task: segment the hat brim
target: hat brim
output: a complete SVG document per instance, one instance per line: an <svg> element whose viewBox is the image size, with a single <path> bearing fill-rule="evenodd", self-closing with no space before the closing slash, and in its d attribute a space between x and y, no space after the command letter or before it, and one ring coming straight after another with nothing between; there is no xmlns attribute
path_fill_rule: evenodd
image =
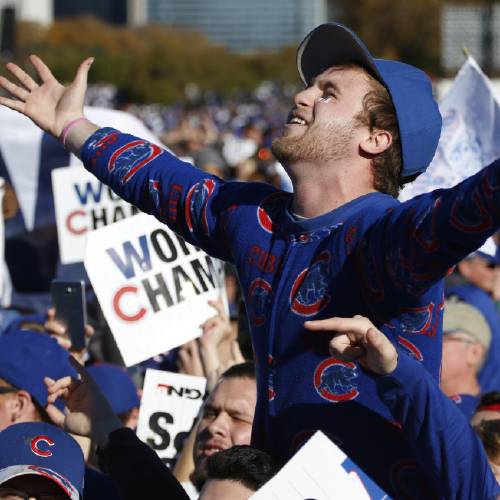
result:
<svg viewBox="0 0 500 500"><path fill-rule="evenodd" d="M78 491L69 480L59 474L51 469L33 465L13 465L0 470L0 485L13 478L25 475L35 475L45 477L58 485L68 496L69 500L80 500L80 495Z"/></svg>
<svg viewBox="0 0 500 500"><path fill-rule="evenodd" d="M308 34L299 47L297 53L297 67L301 78L307 86L312 79L330 67L346 64L356 64L366 69L378 80L385 85L384 81L377 68L374 59L360 38L348 28L338 23L327 23L319 26Z"/></svg>

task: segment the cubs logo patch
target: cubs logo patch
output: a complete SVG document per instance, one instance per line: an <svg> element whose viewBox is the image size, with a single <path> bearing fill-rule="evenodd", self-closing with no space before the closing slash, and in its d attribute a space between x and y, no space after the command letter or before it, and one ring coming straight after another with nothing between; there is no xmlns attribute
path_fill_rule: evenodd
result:
<svg viewBox="0 0 500 500"><path fill-rule="evenodd" d="M409 355L415 359L420 362L424 359L422 352L411 342L407 339L401 336L398 336L398 342L405 350Z"/></svg>
<svg viewBox="0 0 500 500"><path fill-rule="evenodd" d="M314 386L317 392L322 398L334 403L349 401L354 399L360 394L354 381L358 376L357 367L355 363L342 361L333 357L325 360L320 363L315 370L314 375Z"/></svg>
<svg viewBox="0 0 500 500"><path fill-rule="evenodd" d="M467 234L481 233L491 228L493 224L493 220L489 212L486 207L479 191L476 189L472 195L472 199L475 206L473 210L468 210L466 211L461 208L464 206L468 206L464 201L465 194L463 193L457 197L452 207L450 223L452 225L459 230Z"/></svg>
<svg viewBox="0 0 500 500"><path fill-rule="evenodd" d="M108 128L102 128L97 131L93 134L92 138L87 147L91 150L106 149L106 146L113 144L118 138L118 131Z"/></svg>
<svg viewBox="0 0 500 500"><path fill-rule="evenodd" d="M257 278L251 282L248 291L249 317L253 325L258 326L262 326L265 322L267 318L267 312L269 308L273 291L271 285L265 280L261 278Z"/></svg>
<svg viewBox="0 0 500 500"><path fill-rule="evenodd" d="M283 202L291 197L289 194L282 192L276 192L266 197L257 208L257 219L262 229L271 234L275 232L277 228L276 223L277 215L283 211Z"/></svg>
<svg viewBox="0 0 500 500"><path fill-rule="evenodd" d="M329 277L330 251L322 251L309 268L304 269L296 278L291 288L290 297L291 310L296 314L307 317L312 316L318 313L327 306L331 298L327 292L328 288Z"/></svg>
<svg viewBox="0 0 500 500"><path fill-rule="evenodd" d="M51 447L55 445L55 442L48 436L44 435L40 435L33 438L31 442L31 452L40 457L47 458L53 455L52 451L45 449L40 448L40 444L44 443L44 447Z"/></svg>
<svg viewBox="0 0 500 500"><path fill-rule="evenodd" d="M185 217L187 226L190 232L193 232L195 226L200 220L203 231L207 236L209 234L209 230L206 210L208 202L214 191L215 187L215 181L212 179L205 179L205 180L194 185L189 190L186 198L185 211Z"/></svg>
<svg viewBox="0 0 500 500"><path fill-rule="evenodd" d="M402 332L409 334L420 334L424 335L427 334L432 323L432 317L434 309L434 303L432 302L427 305L415 308L404 309L400 317L401 326Z"/></svg>
<svg viewBox="0 0 500 500"><path fill-rule="evenodd" d="M132 141L117 149L110 158L108 164L108 171L117 176L122 184L127 183L134 174L161 154L164 151L158 146L141 139Z"/></svg>

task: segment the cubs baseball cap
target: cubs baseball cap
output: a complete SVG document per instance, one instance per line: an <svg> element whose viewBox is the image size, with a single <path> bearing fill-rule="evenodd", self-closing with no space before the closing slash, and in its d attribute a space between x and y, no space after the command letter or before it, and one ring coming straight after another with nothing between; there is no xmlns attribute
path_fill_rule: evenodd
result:
<svg viewBox="0 0 500 500"><path fill-rule="evenodd" d="M44 334L25 330L19 330L8 335L0 337L0 378L19 389L27 391L42 408L46 407L48 394L44 378L49 377L55 380L67 376L77 377L77 371L70 365L68 353L55 340Z"/></svg>
<svg viewBox="0 0 500 500"><path fill-rule="evenodd" d="M395 108L399 127L402 155L402 179L411 180L426 170L433 158L438 144L441 131L442 119L436 102L433 96L431 81L424 72L410 65L396 61L373 58L363 42L353 31L340 23L327 23L319 26L310 32L301 43L297 52L297 66L301 78L306 85L316 76L332 66L346 64L355 64L364 68L388 90Z"/></svg>
<svg viewBox="0 0 500 500"><path fill-rule="evenodd" d="M118 366L106 363L96 364L86 369L99 387L110 404L115 414L121 414L126 412L135 407L139 406L140 402L138 396L136 387L130 376L125 370Z"/></svg>
<svg viewBox="0 0 500 500"><path fill-rule="evenodd" d="M71 436L62 430L49 424L40 422L12 424L0 433L0 485L13 478L26 475L42 476L56 483L66 494L69 499L78 500L82 497L85 465L83 454L79 445Z"/></svg>
<svg viewBox="0 0 500 500"><path fill-rule="evenodd" d="M445 303L443 321L443 333L445 336L455 332L462 332L472 339L481 344L488 350L491 343L492 334L489 326L483 314L475 307L466 302L454 300L446 300Z"/></svg>

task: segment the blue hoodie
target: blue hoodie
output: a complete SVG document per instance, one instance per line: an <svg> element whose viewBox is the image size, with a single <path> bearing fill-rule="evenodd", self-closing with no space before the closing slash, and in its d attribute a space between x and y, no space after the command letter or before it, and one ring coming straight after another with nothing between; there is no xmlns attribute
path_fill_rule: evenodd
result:
<svg viewBox="0 0 500 500"><path fill-rule="evenodd" d="M403 204L385 194L373 191L319 217L297 221L289 211L292 195L262 183L224 182L195 168L151 143L106 127L91 135L80 151L85 167L124 199L161 220L187 240L213 256L235 264L248 310L257 367L258 396L252 438L253 444L284 458L289 457L311 432L319 429L326 433L391 496L410 498L432 498L436 495L428 471L418 463L386 405L381 401L372 378L355 363L346 363L328 355L328 335L308 332L302 327L305 320L361 314L370 318L391 340L402 354L416 358L437 382L441 360L443 296L443 278L453 265L480 246L497 229L500 218L500 171L495 164L453 188L422 195Z"/></svg>

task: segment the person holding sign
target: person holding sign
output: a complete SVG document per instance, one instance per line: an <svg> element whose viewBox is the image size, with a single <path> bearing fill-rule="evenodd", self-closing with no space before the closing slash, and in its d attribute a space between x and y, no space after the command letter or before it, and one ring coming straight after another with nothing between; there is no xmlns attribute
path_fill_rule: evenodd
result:
<svg viewBox="0 0 500 500"><path fill-rule="evenodd" d="M372 375L377 392L388 408L414 452L417 461L428 470L435 483L435 491L439 492L439 498L454 499L496 499L500 491L500 486L495 479L480 441L464 414L459 410L454 402L444 395L435 381L416 359L398 352L389 339L366 318L358 315L352 318L333 317L329 319L305 322L309 330L319 332L337 332L329 343L330 353L345 362L356 362Z"/></svg>
<svg viewBox="0 0 500 500"><path fill-rule="evenodd" d="M361 313L372 320L400 351L413 355L437 381L441 359L443 278L451 267L479 246L500 226L500 173L497 162L455 187L426 194L401 204L395 198L401 185L414 179L427 168L436 150L442 123L429 79L421 70L399 62L374 59L357 35L344 26L331 22L314 29L300 45L297 58L299 72L306 86L297 94L283 135L273 143L273 151L293 180L294 194L286 193L266 184L226 182L192 167L156 145L110 128L101 128L84 118L83 107L87 75L94 59L88 58L81 64L72 83L66 87L56 80L47 66L36 56L29 57L38 74L39 83L13 62L6 65L18 83L0 76L0 84L12 97L0 97L0 103L24 114L81 158L86 168L130 203L159 218L193 244L218 258L232 262L237 268L249 314L258 369L258 397L251 443L282 458L288 457L314 430L323 430L392 497L432 498L434 487L425 469L418 465L414 451L406 443L370 378L356 362L344 362L328 354L327 341L304 330L304 320Z"/></svg>

